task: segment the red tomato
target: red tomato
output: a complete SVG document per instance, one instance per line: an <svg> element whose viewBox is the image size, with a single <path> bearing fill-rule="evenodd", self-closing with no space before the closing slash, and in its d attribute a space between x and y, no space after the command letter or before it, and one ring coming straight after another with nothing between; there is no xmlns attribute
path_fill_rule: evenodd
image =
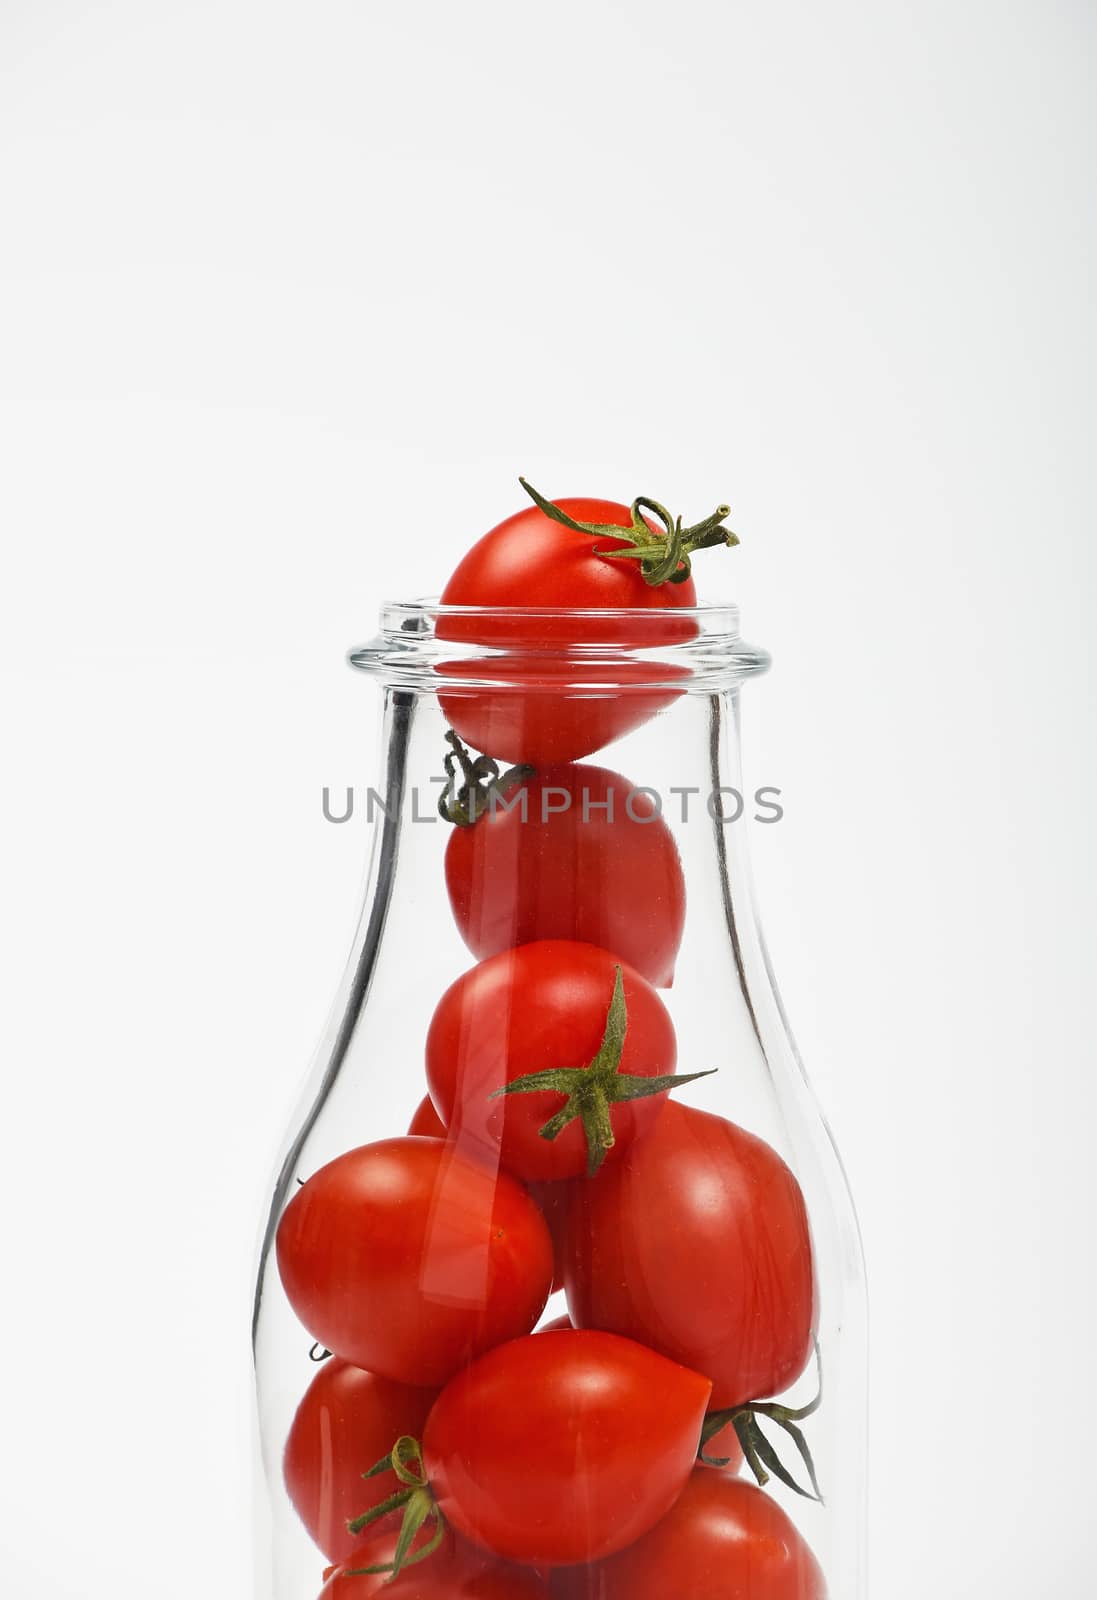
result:
<svg viewBox="0 0 1097 1600"><path fill-rule="evenodd" d="M429 1097L425 1096L419 1103L408 1127L408 1134L442 1139L446 1138L446 1130Z"/></svg>
<svg viewBox="0 0 1097 1600"><path fill-rule="evenodd" d="M626 1079L650 1079L673 1073L677 1048L671 1019L659 997L640 975L604 950L571 940L533 942L489 958L458 979L439 1000L427 1036L426 1069L431 1097L452 1136L495 1152L505 1167L530 1182L570 1178L586 1171L593 1150L616 1156L659 1117L667 1090L588 1108L575 1100L576 1115L552 1140L538 1132L568 1104L568 1093L588 1092L584 1071L600 1056L619 971L627 1022L617 1068L598 1066L595 1073L608 1095L629 1092ZM501 1088L527 1075L570 1068L569 1089L499 1094Z"/></svg>
<svg viewBox="0 0 1097 1600"><path fill-rule="evenodd" d="M543 1309L553 1276L552 1243L543 1217L528 1193L512 1178L465 1159L445 1142L421 1137L389 1139L345 1153L321 1169L297 1192L280 1221L277 1237L278 1266L288 1298L307 1329L329 1349L355 1365L405 1384L439 1386L460 1366L497 1343L530 1331Z"/></svg>
<svg viewBox="0 0 1097 1600"><path fill-rule="evenodd" d="M651 645L691 638L697 631L692 619L673 617L675 611L697 605L693 579L654 586L645 581L640 560L603 557L603 552L633 548L628 537L574 530L552 519L534 503L508 518L480 538L464 555L443 590L442 605L493 608L563 608L617 612L622 608L640 608L668 614L658 628L642 635ZM636 635L636 623L629 617L597 616L585 619L580 632L574 618L529 618L515 636L513 618L447 617L439 621L438 636L490 644L519 642L536 645L630 639ZM632 518L629 506L600 498L568 497L552 502L575 521L631 528ZM658 532L656 522L645 518L647 528Z"/></svg>
<svg viewBox="0 0 1097 1600"><path fill-rule="evenodd" d="M688 552L708 544L738 542L733 534L719 526L727 507L685 533L685 562L677 565L677 581L648 582L640 560L610 553L636 549L635 539L600 529L635 527L630 507L612 501L566 497L554 505L571 520L596 526L594 530L563 525L535 503L492 529L466 553L443 590L443 605L494 609L494 616L473 612L441 616L436 636L536 654L450 663L439 669L449 678L466 675L480 683L465 690L447 688L440 701L453 726L480 751L508 761L554 762L572 760L601 748L669 703L677 692L665 682L689 674L681 665L590 660L589 645L599 642L654 649L694 638L696 621L680 612L696 605L696 592L688 573ZM550 658L544 652L582 645L587 652L582 661ZM659 538L661 553L666 553L666 532L647 516L638 525ZM659 515L653 502L644 508Z"/></svg>
<svg viewBox="0 0 1097 1600"><path fill-rule="evenodd" d="M429 1414L423 1438L423 1457L429 1482L444 1518L461 1534L504 1558L547 1566L599 1559L627 1545L654 1525L672 1505L691 1472L710 1389L708 1380L632 1342L599 1332L544 1332L500 1346L451 1381Z"/></svg>
<svg viewBox="0 0 1097 1600"><path fill-rule="evenodd" d="M813 1350L815 1291L810 1231L802 1193L791 1171L770 1146L727 1120L669 1101L649 1135L591 1181L575 1185L569 1204L565 1270L569 1309L577 1326L606 1328L641 1341L708 1376L713 1382L713 1408L721 1409L780 1394L801 1374Z"/></svg>
<svg viewBox="0 0 1097 1600"><path fill-rule="evenodd" d="M524 654L520 651L501 656L447 661L437 669L448 680L438 699L444 714L458 734L476 749L502 761L540 765L573 762L600 749L639 726L674 702L683 691L672 684L689 679L691 671L681 663L640 660L597 661L585 656Z"/></svg>
<svg viewBox="0 0 1097 1600"><path fill-rule="evenodd" d="M352 1556L362 1541L347 1531L347 1523L401 1487L392 1472L368 1480L362 1476L390 1451L395 1439L403 1435L419 1436L437 1391L404 1386L333 1358L324 1363L304 1395L291 1426L284 1453L283 1468L287 1492L310 1535L330 1561L338 1563Z"/></svg>
<svg viewBox="0 0 1097 1600"><path fill-rule="evenodd" d="M455 826L446 848L445 869L449 897L460 933L477 959L541 939L570 939L596 945L615 954L655 985L670 985L685 918L685 888L677 847L651 796L614 772L589 764L544 767L487 808L471 826Z"/></svg>
<svg viewBox="0 0 1097 1600"><path fill-rule="evenodd" d="M826 1585L818 1562L790 1519L775 1501L749 1482L698 1468L663 1520L627 1549L594 1567L572 1568L552 1575L553 1600L667 1600L671 1596L703 1596L707 1600L826 1600Z"/></svg>
<svg viewBox="0 0 1097 1600"><path fill-rule="evenodd" d="M420 1562L404 1568L395 1578L388 1574L354 1575L358 1569L392 1560L396 1535L388 1533L360 1537L356 1555L328 1577L319 1600L369 1600L376 1595L397 1600L547 1600L548 1590L545 1581L536 1574L499 1561L448 1534L439 1548ZM429 1527L414 1540L413 1551L429 1541Z"/></svg>

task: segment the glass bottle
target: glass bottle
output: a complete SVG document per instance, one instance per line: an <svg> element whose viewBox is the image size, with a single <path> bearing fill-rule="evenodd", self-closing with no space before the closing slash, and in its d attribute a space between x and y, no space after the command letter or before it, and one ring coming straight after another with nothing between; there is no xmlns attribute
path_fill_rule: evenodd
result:
<svg viewBox="0 0 1097 1600"><path fill-rule="evenodd" d="M741 641L734 607L622 612L503 611L399 603L384 609L379 636L349 659L381 682L385 703L381 779L354 792L374 831L362 919L277 1175L259 1266L253 1330L262 1460L256 1595L267 1600L358 1600L392 1577L329 1576L392 1558L400 1515L424 1514L409 1553L443 1542L400 1573L393 1597L423 1594L598 1600L655 1593L676 1538L697 1551L688 1495L716 1494L725 1528L760 1515L787 1555L782 1566L746 1570L726 1592L767 1600L864 1600L866 1314L859 1233L842 1169L789 1034L753 906L746 838L768 803L743 791L738 738L738 688L769 659ZM601 1360L640 1362L607 1415L584 1412ZM722 1596L693 1558L674 1579L683 1600ZM375 1505L384 1489L406 1502L352 1535L345 1525ZM527 1334L570 1311L576 1332ZM558 1481L560 1437L573 1441L571 1477ZM397 1467L365 1477L402 1437ZM556 1359L580 1374L557 1394Z"/></svg>

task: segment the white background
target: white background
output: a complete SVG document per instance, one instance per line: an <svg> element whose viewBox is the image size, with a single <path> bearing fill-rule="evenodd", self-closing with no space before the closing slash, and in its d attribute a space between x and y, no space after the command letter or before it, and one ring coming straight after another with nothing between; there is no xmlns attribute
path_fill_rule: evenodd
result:
<svg viewBox="0 0 1097 1600"><path fill-rule="evenodd" d="M249 1594L247 1322L252 1252L271 1161L341 967L356 908L367 834L321 821L319 790L373 777L377 692L343 667L343 650L371 633L380 598L438 591L464 542L519 505L518 471L553 493L652 494L691 516L728 497L743 547L705 565L706 594L740 600L747 634L775 651L774 674L746 691L752 778L783 787L788 817L754 839L762 907L787 1007L845 1156L863 1219L873 1295L873 1600L1092 1595L1093 1111L1094 699L1095 11L1081 0L926 4L472 3L0 0L0 690L3 722L0 1589L13 1596L188 1599Z"/></svg>

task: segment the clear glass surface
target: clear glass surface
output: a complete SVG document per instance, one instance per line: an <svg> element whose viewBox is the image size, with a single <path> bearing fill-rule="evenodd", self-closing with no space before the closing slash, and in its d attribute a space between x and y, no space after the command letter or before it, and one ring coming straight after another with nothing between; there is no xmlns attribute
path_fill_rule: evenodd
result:
<svg viewBox="0 0 1097 1600"><path fill-rule="evenodd" d="M715 1383L706 1410L729 1414L748 1400L805 1409L823 1386L821 1404L800 1422L823 1500L795 1493L771 1470L763 1493L810 1548L832 1600L864 1600L866 1314L859 1232L841 1165L793 1044L754 910L747 838L763 805L743 790L738 731L740 685L769 662L740 640L733 607L661 612L492 612L413 604L386 607L379 637L350 658L382 685L385 707L380 776L364 771L357 801L372 808L375 833L359 929L306 1089L278 1165L258 1274L254 1334L261 1455L256 1593L260 1600L354 1600L385 1579L324 1579L353 1501L364 1512L377 1494L366 1474L397 1436L367 1461L379 1402L360 1375L373 1351L384 1351L384 1382L409 1388L391 1413L417 1442L449 1369L462 1382L495 1347L565 1314ZM506 1422L482 1416L464 1454L463 1485L451 1461L443 1489L463 1525L447 1535L482 1551L500 1524L520 1525L541 1487L573 1526L575 1544L551 1526L508 1590L491 1562L521 1558L492 1544L487 1577L469 1572L438 1593L618 1600L621 1539L655 1572L660 1557L649 1540L684 1481L672 1438L677 1378L655 1367L648 1385L663 1411L645 1430L642 1398L617 1441L628 1460L610 1512L593 1478L617 1416L587 1415L573 1388L553 1411L553 1378L514 1391ZM503 1049L484 1022L501 1015L508 1045L535 1062L559 1017L536 1023L522 993L429 1041L439 1001L465 974L513 961L507 950L575 936L609 961L595 1052L549 1065L586 1068L609 1028L614 971L628 973L627 1069L708 1075L607 1109L613 1143L594 1176L532 1177L523 1163L556 1160L565 1135L512 1146L511 1133L564 1106L563 1089L487 1098L503 1081ZM419 1232L414 1200L385 1214L408 1235L407 1290L426 1319L469 1313L472 1340L428 1374L413 1331L393 1325L395 1301L368 1276L325 1285L314 1233L288 1285L275 1247L288 1210L320 1171L351 1151L404 1136L427 1094L427 1044L458 1084L428 1217ZM515 1265L502 1311L492 1222L466 1215L456 1257L451 1208L467 1201L466 1166L507 1191L513 1248L543 1253L542 1214L557 1232L556 1262L568 1284L548 1294L543 1262ZM439 816L439 796L460 800L455 726L471 761L490 753L500 774L527 763L502 791L512 805L459 827ZM818 1600L821 1586L808 1557L804 1569L734 1581L686 1574L674 1592L686 1599ZM784 1171L806 1207L815 1298L804 1347L802 1259ZM793 1436L763 1412L753 1420L804 1489L811 1479ZM734 1393L737 1374L762 1372L780 1347L791 1381L775 1392ZM755 1480L730 1422L713 1442L731 1464L693 1470ZM324 1357L325 1328L362 1323L352 1362ZM573 1478L555 1492L552 1437L558 1427L574 1444ZM393 1595L416 1596L432 1561L449 1559L446 1546L402 1574ZM604 1120L571 1122L566 1137L587 1162ZM427 1421L423 1474L444 1455L443 1423ZM607 1569L574 1558L584 1539L603 1541ZM505 1435L509 1477L500 1487L491 1455ZM341 1306L322 1327L313 1311L333 1289ZM468 840L494 827L495 850L475 851ZM355 1535L355 1549L376 1549L376 1527ZM523 1416L541 1437L527 1460ZM374 1408L356 1435L355 1405ZM524 786L529 806L523 822L514 797ZM741 1129L754 1141L728 1154ZM737 1217L722 1224L731 1189ZM364 1209L360 1228L382 1226ZM446 792L446 756L457 777Z"/></svg>

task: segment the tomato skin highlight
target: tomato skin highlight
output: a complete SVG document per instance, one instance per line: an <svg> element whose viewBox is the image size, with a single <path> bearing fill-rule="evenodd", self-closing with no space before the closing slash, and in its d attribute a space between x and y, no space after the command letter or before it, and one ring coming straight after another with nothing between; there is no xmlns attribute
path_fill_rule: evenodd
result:
<svg viewBox="0 0 1097 1600"><path fill-rule="evenodd" d="M364 1146L336 1158L311 1177L286 1208L277 1232L277 1259L286 1294L305 1327L330 1350L355 1365L408 1385L440 1387L460 1365L500 1342L530 1331L545 1306L553 1275L553 1246L544 1219L528 1192L512 1178L464 1158L448 1142L407 1135Z"/></svg>
<svg viewBox="0 0 1097 1600"><path fill-rule="evenodd" d="M826 1600L826 1584L817 1560L789 1517L771 1496L744 1480L700 1468L695 1470L680 1497L656 1526L628 1548L593 1567L564 1569L551 1575L552 1600L668 1600L668 1596L704 1596L706 1600Z"/></svg>
<svg viewBox="0 0 1097 1600"><path fill-rule="evenodd" d="M769 1145L729 1121L669 1100L651 1132L593 1179L573 1185L568 1210L565 1273L569 1312L578 1327L603 1327L645 1343L712 1379L712 1407L717 1410L779 1395L804 1371L812 1352L817 1304L810 1231L802 1192L792 1172Z"/></svg>
<svg viewBox="0 0 1097 1600"><path fill-rule="evenodd" d="M369 1480L362 1475L389 1453L396 1438L405 1435L418 1437L438 1391L398 1384L333 1357L323 1363L302 1399L289 1432L283 1458L284 1479L289 1496L311 1537L329 1560L337 1564L356 1554L362 1538L348 1533L346 1524L395 1492L401 1485L391 1471Z"/></svg>
<svg viewBox="0 0 1097 1600"><path fill-rule="evenodd" d="M538 1183L576 1177L587 1170L588 1142L580 1120L571 1121L552 1141L541 1138L539 1130L565 1103L565 1097L554 1090L495 1095L505 1084L532 1072L558 1068L584 1068L596 1055L602 1042L617 971L621 967L628 1022L620 1063L622 1075L654 1076L675 1071L676 1040L669 1014L651 985L608 951L572 941L550 940L524 945L489 958L460 977L441 997L427 1033L426 1070L431 1096L452 1137L497 1154L504 1167L526 1181ZM667 1097L667 1091L610 1106L610 1119L616 1142L605 1159L611 1164L659 1117Z"/></svg>
<svg viewBox="0 0 1097 1600"><path fill-rule="evenodd" d="M596 1560L624 1547L652 1527L674 1502L691 1472L710 1391L709 1380L631 1341L597 1331L544 1331L499 1347L451 1380L427 1418L422 1453L431 1486L444 1517L461 1535L507 1559L546 1566Z"/></svg>
<svg viewBox="0 0 1097 1600"><path fill-rule="evenodd" d="M548 1600L548 1586L540 1575L496 1560L449 1533L437 1550L420 1562L404 1568L395 1578L389 1573L354 1575L355 1569L391 1560L396 1542L395 1533L359 1537L355 1555L329 1575L317 1600L371 1600L376 1595L398 1600ZM431 1531L428 1525L414 1540L413 1551L426 1543Z"/></svg>
<svg viewBox="0 0 1097 1600"><path fill-rule="evenodd" d="M592 944L613 952L656 986L670 986L685 920L685 889L680 859L672 835L651 798L615 772L594 765L570 764L543 767L519 787L525 791L524 810L517 786L504 797L513 810L498 802L469 827L455 827L445 851L446 883L457 927L477 959L541 939L568 939Z"/></svg>

